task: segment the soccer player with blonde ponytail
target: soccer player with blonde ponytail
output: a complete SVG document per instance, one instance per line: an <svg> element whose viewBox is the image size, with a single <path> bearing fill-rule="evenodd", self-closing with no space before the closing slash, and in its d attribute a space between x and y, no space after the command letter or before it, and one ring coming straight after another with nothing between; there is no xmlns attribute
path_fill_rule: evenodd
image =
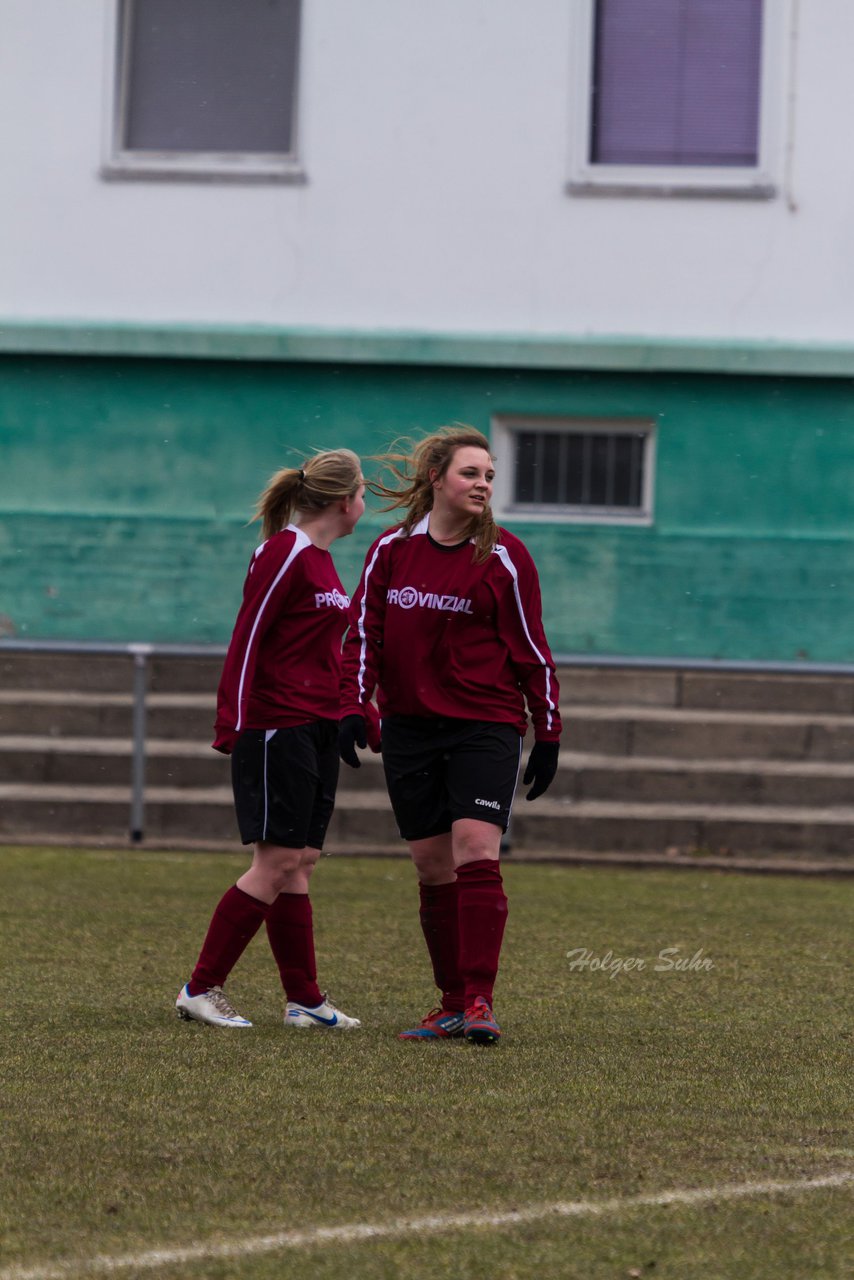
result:
<svg viewBox="0 0 854 1280"><path fill-rule="evenodd" d="M350 534L366 508L360 459L347 448L316 453L297 468L285 468L273 475L258 500L255 517L261 521L263 540L252 557L218 692L215 749L231 756L233 789L241 840L253 846L252 864L223 897L214 911L196 966L175 1002L180 1017L221 1027L248 1028L253 1024L236 1012L223 990L225 981L255 933L264 923L285 991L285 1027L350 1030L361 1023L337 1009L317 985L309 884L333 810L338 773L338 734L342 638L349 604L328 550L333 541Z"/></svg>

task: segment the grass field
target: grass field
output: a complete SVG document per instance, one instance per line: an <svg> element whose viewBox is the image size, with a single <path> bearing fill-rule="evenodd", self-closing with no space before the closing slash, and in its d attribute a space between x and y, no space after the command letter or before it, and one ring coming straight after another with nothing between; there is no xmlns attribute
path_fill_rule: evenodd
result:
<svg viewBox="0 0 854 1280"><path fill-rule="evenodd" d="M246 863L230 855L0 849L3 971L2 1279L105 1274L245 1280L405 1277L529 1277L778 1280L851 1276L851 1184L661 1204L658 1193L804 1180L854 1171L854 1143L847 1129L852 1098L851 969L854 882L674 871L591 870L506 864L511 910L495 1006L506 1035L496 1048L399 1043L395 1032L423 1014L434 999L418 927L414 875L406 861L323 860L313 890L321 982L365 1026L351 1035L283 1030L277 973L261 932L232 976L228 992L255 1028L233 1033L178 1022L172 1004L193 963L213 904ZM259 1236L372 1223L388 1234L332 1235L240 1252ZM472 1214L466 1224L407 1227L407 1219ZM578 947L609 968L573 967L567 953ZM530 1212L558 1202L582 1202L571 1216ZM214 1258L203 1251L218 1242L235 1245L235 1256ZM192 1257L153 1259L152 1251L187 1247ZM487 1220L513 1208L523 1216L510 1225ZM663 968L661 949L691 968ZM92 1266L96 1254L123 1261Z"/></svg>

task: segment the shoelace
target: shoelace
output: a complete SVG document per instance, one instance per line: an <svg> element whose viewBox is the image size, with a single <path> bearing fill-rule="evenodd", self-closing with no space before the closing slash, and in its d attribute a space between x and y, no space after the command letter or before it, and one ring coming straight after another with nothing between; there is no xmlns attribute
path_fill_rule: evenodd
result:
<svg viewBox="0 0 854 1280"><path fill-rule="evenodd" d="M421 1026L427 1026L442 1013L442 1008L439 1005L430 1011L422 1020Z"/></svg>
<svg viewBox="0 0 854 1280"><path fill-rule="evenodd" d="M223 1016L230 1017L235 1017L239 1016L224 994L220 987L214 987L209 990L207 994L210 1001L214 1006L217 1012Z"/></svg>

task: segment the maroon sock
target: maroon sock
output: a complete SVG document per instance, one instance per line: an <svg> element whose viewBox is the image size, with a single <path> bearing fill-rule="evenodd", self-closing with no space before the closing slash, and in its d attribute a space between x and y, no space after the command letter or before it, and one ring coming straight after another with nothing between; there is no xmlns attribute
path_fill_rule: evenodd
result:
<svg viewBox="0 0 854 1280"><path fill-rule="evenodd" d="M468 1008L477 996L481 996L491 1003L508 909L498 859L483 859L464 864L457 869L459 932L460 972L465 985L465 1003Z"/></svg>
<svg viewBox="0 0 854 1280"><path fill-rule="evenodd" d="M215 986L223 986L232 969L260 927L269 908L266 904L247 894L234 885L224 895L214 911L199 957L188 986L190 995L197 995Z"/></svg>
<svg viewBox="0 0 854 1280"><path fill-rule="evenodd" d="M310 899L307 894L280 893L265 919L269 941L278 966L282 983L288 1000L313 1008L320 1004L323 998L317 983L313 930L313 915Z"/></svg>
<svg viewBox="0 0 854 1280"><path fill-rule="evenodd" d="M458 966L458 914L457 910L458 890L456 881L449 884L431 885L420 883L420 922L432 964L436 985L442 993L442 1009L463 1012L465 993Z"/></svg>

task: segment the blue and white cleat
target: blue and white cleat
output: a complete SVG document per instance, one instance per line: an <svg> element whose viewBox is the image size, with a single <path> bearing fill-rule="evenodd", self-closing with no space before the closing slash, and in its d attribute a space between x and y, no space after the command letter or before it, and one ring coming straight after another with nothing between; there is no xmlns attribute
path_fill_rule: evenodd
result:
<svg viewBox="0 0 854 1280"><path fill-rule="evenodd" d="M331 1030L351 1030L361 1026L360 1020L347 1015L335 1007L325 994L322 1002L316 1007L305 1006L294 1002L287 1002L284 1017L285 1027L302 1028L312 1027Z"/></svg>

